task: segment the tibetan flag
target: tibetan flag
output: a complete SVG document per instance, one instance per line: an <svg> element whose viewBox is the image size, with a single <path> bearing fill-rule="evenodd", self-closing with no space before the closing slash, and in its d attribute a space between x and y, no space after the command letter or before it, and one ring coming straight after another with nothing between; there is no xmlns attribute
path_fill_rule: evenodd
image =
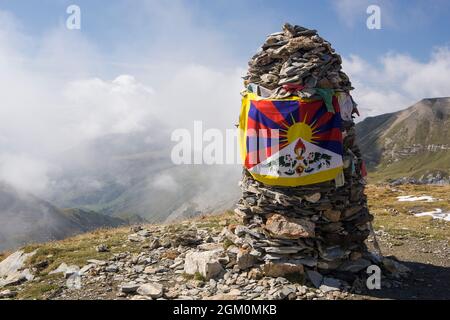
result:
<svg viewBox="0 0 450 320"><path fill-rule="evenodd" d="M342 122L337 96L333 96L332 101L334 112L329 112L323 100L303 99L297 96L284 99L268 99L262 98L252 93L247 92L243 98L239 123L240 145L242 161L245 167L255 179L268 185L285 186L298 186L312 184L332 180L343 172L343 148L341 128Z"/></svg>

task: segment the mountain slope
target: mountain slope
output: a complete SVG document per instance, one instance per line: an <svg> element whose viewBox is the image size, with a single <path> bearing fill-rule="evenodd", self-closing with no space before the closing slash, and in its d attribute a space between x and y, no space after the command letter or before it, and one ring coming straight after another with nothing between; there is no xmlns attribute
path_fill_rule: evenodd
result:
<svg viewBox="0 0 450 320"><path fill-rule="evenodd" d="M50 203L40 199L30 194L19 191L8 185L0 182L0 250L12 248L31 242L43 242L57 239L61 239L76 234L81 233L103 227L116 227L127 223L123 220L106 216L97 213L76 209L71 209L61 210Z"/></svg>
<svg viewBox="0 0 450 320"><path fill-rule="evenodd" d="M422 100L410 107L401 111L368 118L357 124L356 128L359 144L373 179L377 180L396 179L405 177L417 179L422 181L437 182L446 180L450 173L450 98L432 98Z"/></svg>

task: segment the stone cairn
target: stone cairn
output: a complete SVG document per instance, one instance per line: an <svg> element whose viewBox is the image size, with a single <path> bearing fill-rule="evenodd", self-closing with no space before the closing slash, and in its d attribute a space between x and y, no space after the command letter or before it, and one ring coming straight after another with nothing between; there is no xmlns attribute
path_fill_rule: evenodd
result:
<svg viewBox="0 0 450 320"><path fill-rule="evenodd" d="M242 245L260 263L265 274L269 276L282 276L289 273L306 272L313 283L325 275L330 274L336 277L356 279L355 274L366 272L366 268L373 263L381 263L380 256L370 253L365 243L370 233L373 216L369 212L364 192L365 182L362 172L362 159L360 151L355 142L355 133L353 117L343 121L344 169L345 184L338 186L335 181L296 187L279 187L266 185L253 179L245 168L241 182L242 196L235 211L243 225L230 226L228 232L229 239ZM303 27L284 24L283 31L269 35L259 52L254 55L249 63L248 74L244 77L246 85L255 85L260 96L274 98L283 98L293 95L316 98L315 88L331 88L338 92L348 92L353 89L347 75L341 71L341 58L332 48L330 43L321 38L315 30L310 30ZM295 91L296 86L302 88Z"/></svg>

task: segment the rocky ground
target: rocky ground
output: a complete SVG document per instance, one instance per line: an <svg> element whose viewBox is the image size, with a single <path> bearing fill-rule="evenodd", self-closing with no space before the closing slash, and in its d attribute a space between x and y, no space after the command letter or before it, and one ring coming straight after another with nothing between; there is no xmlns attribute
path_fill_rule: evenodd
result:
<svg viewBox="0 0 450 320"><path fill-rule="evenodd" d="M368 191L371 211L375 216L375 229L383 254L396 257L412 271L408 278L383 277L381 281L382 290L367 290L362 280L348 283L331 278L318 279L297 271L297 276L276 276L278 271L258 268L244 251L240 250L224 237L223 228L235 222L232 213L217 216L201 217L197 219L169 225L148 225L139 227L102 230L57 242L28 246L22 250L28 257L16 252L16 261L9 270L5 270L7 252L0 259L0 297L7 299L220 299L308 299L449 299L450 265L449 222L428 218L418 218L411 215L411 210L425 209L429 206L448 206L448 191L438 187L403 187L369 186ZM401 203L396 200L397 196L406 194L421 195L433 195L437 201L424 203ZM9 277L4 276L9 271Z"/></svg>

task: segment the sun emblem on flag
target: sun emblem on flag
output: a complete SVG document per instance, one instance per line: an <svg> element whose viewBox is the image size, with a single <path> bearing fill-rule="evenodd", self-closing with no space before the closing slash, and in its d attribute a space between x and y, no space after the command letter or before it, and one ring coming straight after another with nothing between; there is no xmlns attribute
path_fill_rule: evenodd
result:
<svg viewBox="0 0 450 320"><path fill-rule="evenodd" d="M342 171L342 157L343 151L341 127L342 123L337 98L333 97L334 112L329 112L322 99L314 100L290 99L283 100L257 99L246 97L243 104L244 110L243 118L245 125L245 139L239 140L244 147L244 165L254 177L265 183L284 185L297 185L306 184L333 179L337 173Z"/></svg>

